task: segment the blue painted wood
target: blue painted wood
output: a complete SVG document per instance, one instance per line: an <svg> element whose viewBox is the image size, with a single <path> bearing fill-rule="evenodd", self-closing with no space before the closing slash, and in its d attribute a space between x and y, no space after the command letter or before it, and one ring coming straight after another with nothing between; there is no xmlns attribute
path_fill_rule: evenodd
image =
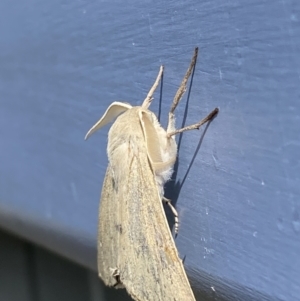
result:
<svg viewBox="0 0 300 301"><path fill-rule="evenodd" d="M190 99L187 123L191 123L206 115L213 107L220 106L220 114L209 126L196 158L179 195L176 205L180 215L180 232L176 242L195 291L217 300L296 300L300 293L300 221L299 186L300 146L299 137L300 119L299 86L300 64L299 50L300 46L299 1L220 1L161 1L156 3L148 1L133 1L129 4L119 1L67 1L30 2L5 0L0 2L0 126L1 148L0 181L0 225L89 267L95 269L95 254L98 200L107 161L105 152L107 127L87 142L82 141L85 133L113 100L125 100L136 105L143 100L157 73L162 62L165 66L162 112L165 119L171 101L186 69L195 46L200 46L200 56L194 78ZM177 181L183 179L202 133L195 131L184 135L180 149ZM182 104L178 111L178 124L182 118L184 109ZM157 109L157 101L152 108Z"/></svg>

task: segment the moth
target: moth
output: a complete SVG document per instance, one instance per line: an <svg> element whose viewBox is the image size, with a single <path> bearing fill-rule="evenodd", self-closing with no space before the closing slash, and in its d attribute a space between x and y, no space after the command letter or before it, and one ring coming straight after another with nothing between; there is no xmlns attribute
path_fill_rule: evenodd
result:
<svg viewBox="0 0 300 301"><path fill-rule="evenodd" d="M157 77L147 96L141 106L131 106L130 104L116 101L111 104L101 118L87 133L85 139L89 137L96 131L116 118L109 131L107 150L109 164L107 168L102 190L99 213L98 236L98 270L99 276L107 286L118 288L125 288L135 301L196 301L185 272L182 261L179 257L166 217L162 202L166 202L173 211L175 219L175 233L178 229L178 216L176 211L169 200L164 197L164 185L171 177L177 154L175 135L191 129L196 129L213 118L218 112L218 108L214 109L209 115L196 124L176 130L174 112L186 89L187 82L196 63L199 48L196 48L189 67L175 96L168 117L168 125L166 131L160 124L155 114L148 109L152 101L154 92L158 86L163 74L163 66L161 66Z"/></svg>

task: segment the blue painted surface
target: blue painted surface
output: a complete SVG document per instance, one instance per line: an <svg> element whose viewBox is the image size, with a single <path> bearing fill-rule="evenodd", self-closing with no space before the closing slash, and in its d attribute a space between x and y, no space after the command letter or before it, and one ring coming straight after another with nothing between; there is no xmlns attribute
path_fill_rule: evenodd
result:
<svg viewBox="0 0 300 301"><path fill-rule="evenodd" d="M162 1L158 3L147 1L133 1L126 5L121 1L66 1L30 2L5 0L0 2L0 126L1 148L0 181L0 225L5 228L94 269L95 256L98 201L106 164L106 136L108 128L104 129L86 143L83 139L85 133L113 100L124 100L136 105L143 100L157 73L160 63L165 65L162 113L166 117L173 96L189 63L194 46L200 46L200 55L195 73L189 107L188 124L198 120L216 106L220 106L220 114L209 126L199 152L180 193L176 205L180 215L180 233L175 242L185 262L195 292L205 292L211 299L252 300L298 300L300 293L300 139L300 104L299 100L300 58L300 2L294 1ZM195 131L184 135L179 155L178 181L183 179L202 133ZM183 117L184 105L178 109L178 125ZM157 111L157 101L152 108Z"/></svg>

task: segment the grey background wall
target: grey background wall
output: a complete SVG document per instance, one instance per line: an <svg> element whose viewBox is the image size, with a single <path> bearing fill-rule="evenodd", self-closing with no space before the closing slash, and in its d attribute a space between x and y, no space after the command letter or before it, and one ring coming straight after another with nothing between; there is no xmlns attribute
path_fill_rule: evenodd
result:
<svg viewBox="0 0 300 301"><path fill-rule="evenodd" d="M78 301L94 301L117 300L127 301L132 300L124 290L116 290L104 287L100 281L96 272L87 269L57 255L49 252L42 248L1 231L0 236L0 300L7 301L63 301L67 300Z"/></svg>
<svg viewBox="0 0 300 301"><path fill-rule="evenodd" d="M180 231L176 241L181 256L185 258L185 264L193 289L200 300L200 295L216 300L298 300L300 292L300 206L299 199L300 143L299 139L300 117L299 87L300 71L300 1L195 1L56 1L5 1L0 1L0 130L1 144L0 179L0 226L89 268L96 270L96 235L99 194L107 162L106 155L107 127L86 143L83 139L85 133L113 100L124 100L136 105L143 100L157 73L160 64L166 65L162 99L162 117L166 117L172 99L189 63L194 46L200 46L200 55L194 77L189 103L188 124L204 116L214 107L220 106L219 116L209 125L198 153L176 201L176 207L180 216ZM195 131L184 135L180 148L177 181L182 182L203 133ZM178 124L183 120L184 102L178 109ZM157 112L159 92L152 107Z"/></svg>

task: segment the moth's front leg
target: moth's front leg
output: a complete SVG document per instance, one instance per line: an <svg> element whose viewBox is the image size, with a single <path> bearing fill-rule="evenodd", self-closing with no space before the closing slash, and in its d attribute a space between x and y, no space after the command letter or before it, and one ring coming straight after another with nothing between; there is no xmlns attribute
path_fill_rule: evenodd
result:
<svg viewBox="0 0 300 301"><path fill-rule="evenodd" d="M167 138L169 139L173 136L179 133L181 133L185 131L195 129L199 129L202 125L211 120L216 116L219 111L219 110L220 109L216 108L198 123L192 125L176 130L175 123L175 119L174 112L177 106L185 92L187 87L186 88L187 82L195 67L197 59L198 53L198 47L196 47L191 62L183 79L179 88L178 89L173 101L169 114L169 117L167 131Z"/></svg>

